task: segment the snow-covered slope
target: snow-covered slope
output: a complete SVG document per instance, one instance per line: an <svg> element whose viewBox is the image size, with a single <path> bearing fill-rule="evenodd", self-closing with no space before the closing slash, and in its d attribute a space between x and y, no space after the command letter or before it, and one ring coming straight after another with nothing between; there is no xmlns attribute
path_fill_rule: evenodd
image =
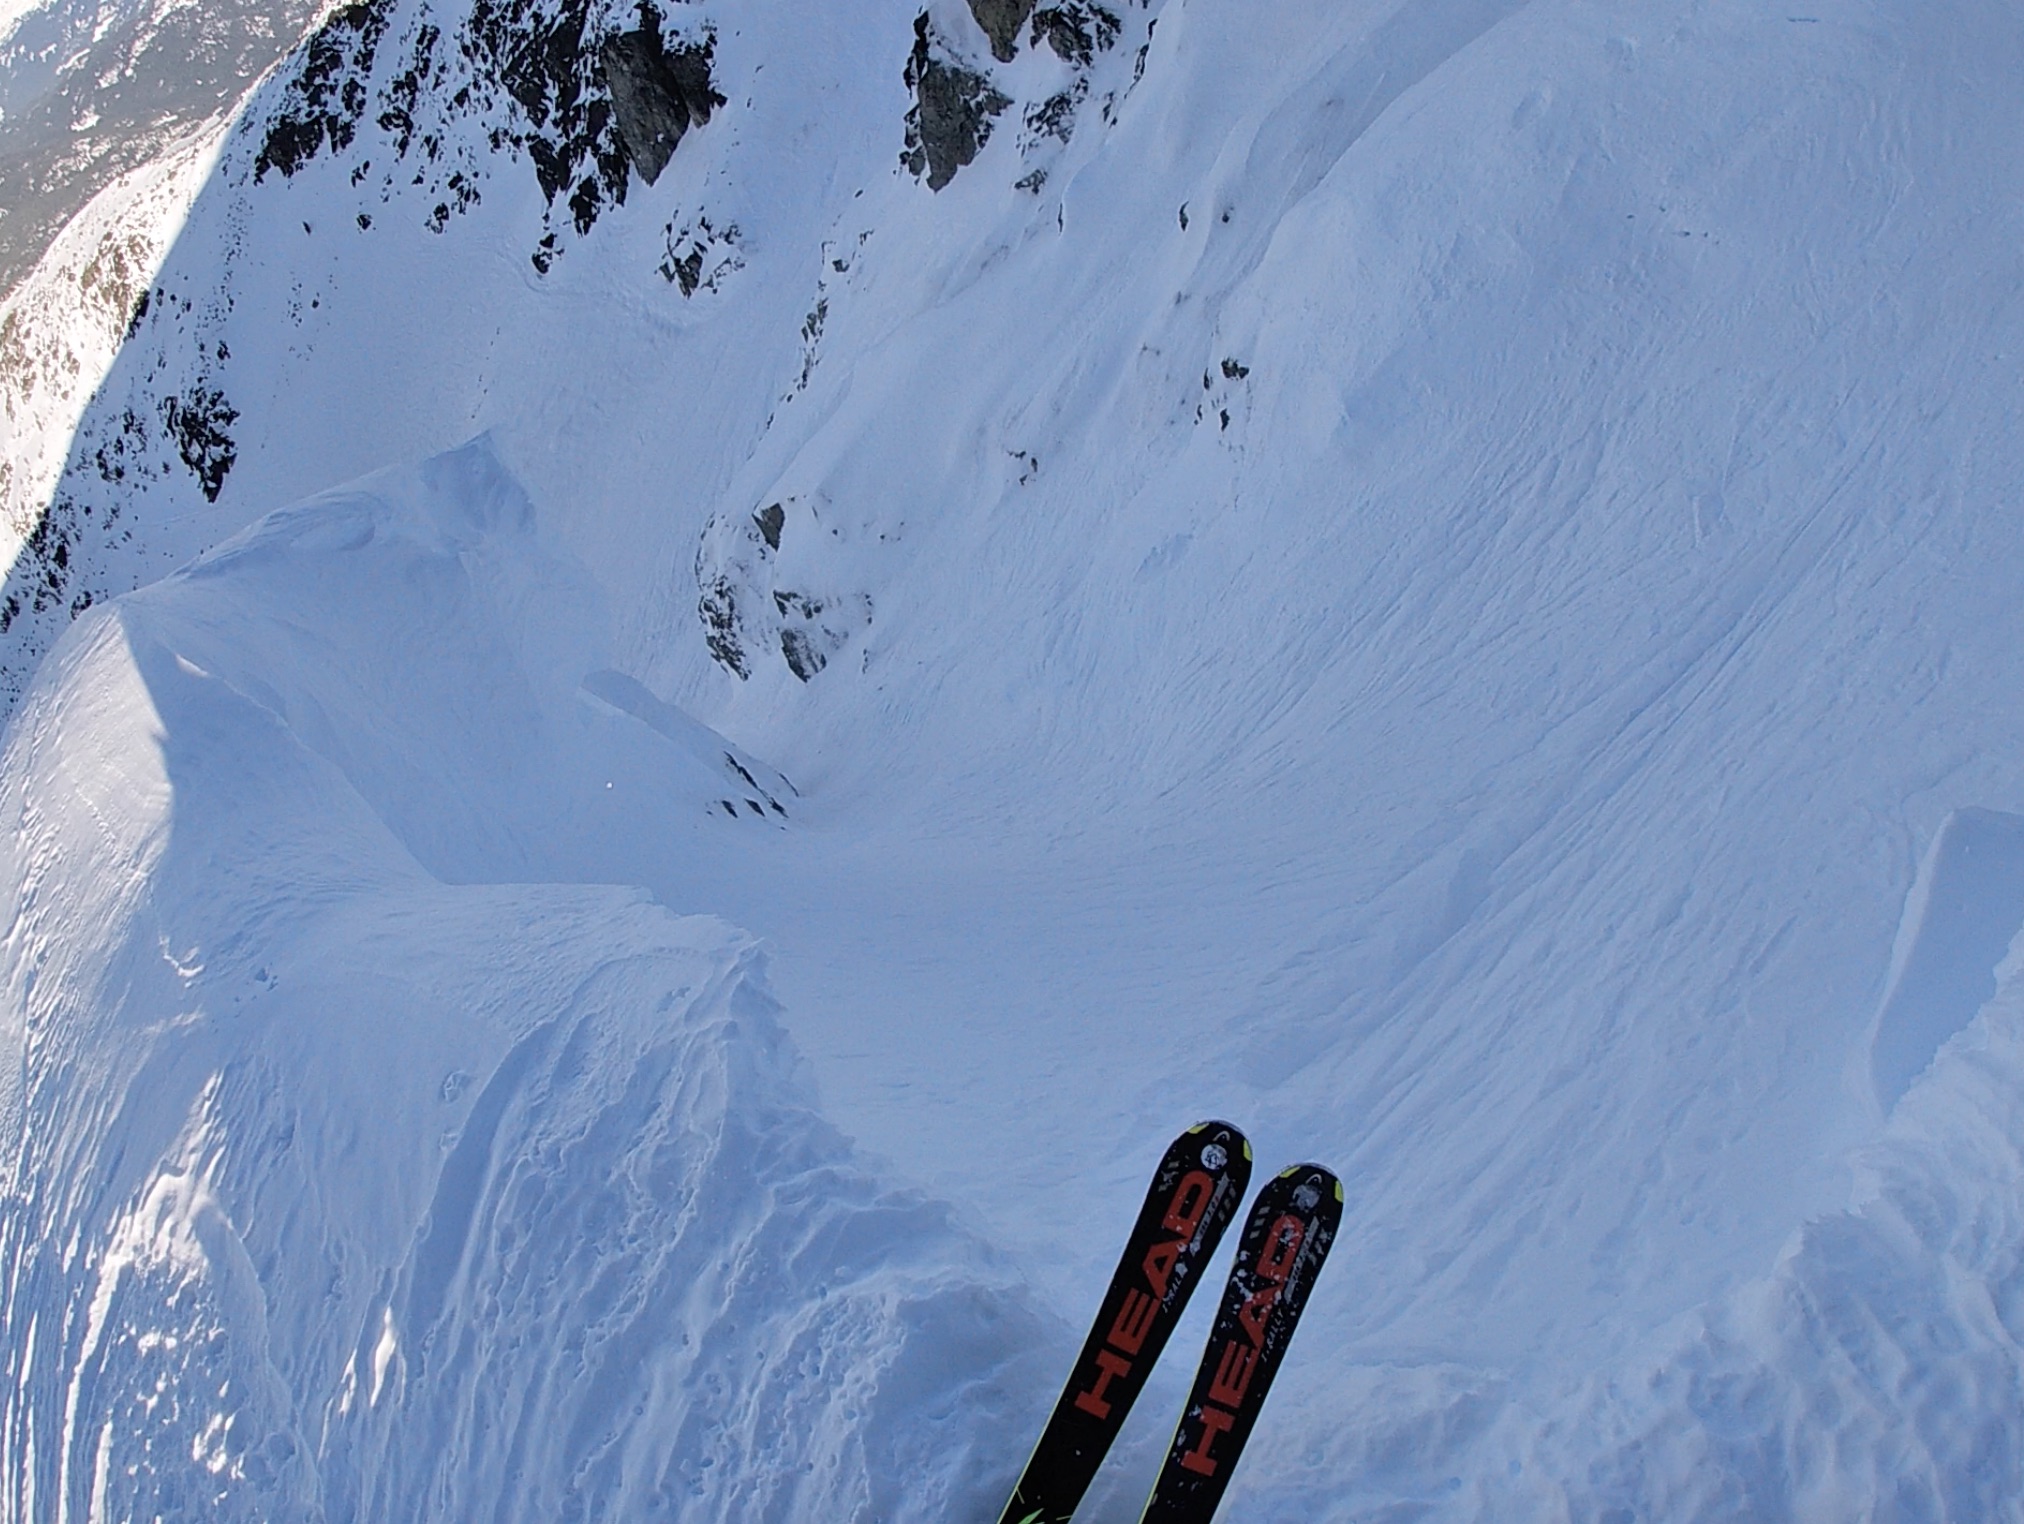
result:
<svg viewBox="0 0 2024 1524"><path fill-rule="evenodd" d="M128 336L136 306L146 294L191 202L213 165L219 132L197 132L165 149L159 157L111 183L62 229L27 280L0 307L0 479L0 524L19 568L14 594L43 640L90 601L66 586L70 546L51 541L62 518L49 515L50 500L61 482L77 427L91 408L97 388ZM121 544L126 503L111 500L95 506L105 547ZM24 589L21 583L39 572L40 581Z"/></svg>
<svg viewBox="0 0 2024 1524"><path fill-rule="evenodd" d="M223 124L253 82L296 44L324 6L307 0L8 0L0 6L0 296L5 296L42 256L55 233L114 180L151 162L193 133Z"/></svg>
<svg viewBox="0 0 2024 1524"><path fill-rule="evenodd" d="M39 537L16 559L4 638L17 682L69 619L9 730L9 1011L18 1066L0 1403L15 1518L146 1510L171 1487L249 1516L988 1516L1028 1442L1152 1157L1198 1115L1243 1122L1267 1166L1315 1156L1346 1176L1347 1224L1228 1509L1246 1518L2021 1518L2018 1177L2015 825L2024 795L2016 510L2022 124L2002 105L2024 59L2024 18L1992 0L1809 6L1515 0L1072 7L813 5L384 4L343 12L235 131L78 431ZM1132 1518L1186 1372L1157 1377L1090 1512ZM170 580L104 606L274 509L385 465L395 473L266 519Z"/></svg>
<svg viewBox="0 0 2024 1524"><path fill-rule="evenodd" d="M4 1218L11 1363L25 1399L8 1412L9 1517L403 1517L429 1497L447 1517L523 1518L900 1516L935 1517L977 1505L977 1451L1037 1325L986 1253L933 1202L880 1186L812 1110L749 938L710 918L672 916L635 890L444 882L419 864L460 822L400 819L415 763L451 764L476 719L526 745L469 773L554 803L557 764L588 754L664 818L697 820L723 780L626 715L569 694L588 647L580 579L533 535L525 501L480 447L276 518L149 593L89 615L65 650L51 704L18 726L9 882L19 936L53 951L64 972L16 964L10 995L37 1051L6 1107L21 1185ZM104 1180L78 1149L107 1128L138 1153ZM612 807L591 797L573 838L594 851Z"/></svg>

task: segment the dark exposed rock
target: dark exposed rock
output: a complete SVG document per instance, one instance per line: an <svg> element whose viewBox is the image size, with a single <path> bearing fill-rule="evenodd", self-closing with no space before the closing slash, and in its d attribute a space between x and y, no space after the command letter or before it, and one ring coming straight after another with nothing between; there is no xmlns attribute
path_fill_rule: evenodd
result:
<svg viewBox="0 0 2024 1524"><path fill-rule="evenodd" d="M163 420L182 461L198 479L200 490L208 501L216 502L226 476L236 461L236 444L226 430L239 417L219 389L198 384L184 397L170 396L160 404Z"/></svg>
<svg viewBox="0 0 2024 1524"><path fill-rule="evenodd" d="M669 69L689 110L693 126L707 125L715 108L726 105L726 98L716 90L714 80L714 37L706 35L701 43L683 43L666 50L665 55Z"/></svg>
<svg viewBox="0 0 2024 1524"><path fill-rule="evenodd" d="M376 123L391 139L397 157L406 157L413 142L415 130L415 113L419 105L423 83L433 70L440 31L435 25L425 24L418 29L407 68L397 73L389 82L383 94L383 108Z"/></svg>
<svg viewBox="0 0 2024 1524"><path fill-rule="evenodd" d="M698 615L704 629L706 645L712 657L741 680L749 679L751 671L749 659L739 638L740 614L736 586L726 577L720 575L704 583L699 590Z"/></svg>
<svg viewBox="0 0 2024 1524"><path fill-rule="evenodd" d="M690 125L707 122L713 108L725 101L714 89L711 73L711 43L667 49L657 25L615 35L604 42L599 54L615 114L618 133L646 184L654 183Z"/></svg>
<svg viewBox="0 0 2024 1524"><path fill-rule="evenodd" d="M1043 38L1059 57L1072 65L1085 68L1090 65L1096 52L1109 49L1117 40L1122 28L1120 17L1100 6L1088 5L1072 0L1065 4L1047 7L1036 12L1032 19L1032 42L1037 45Z"/></svg>
<svg viewBox="0 0 2024 1524"><path fill-rule="evenodd" d="M714 291L731 275L745 266L739 247L740 230L736 223L727 223L720 229L706 213L684 223L678 228L672 220L666 228L666 253L658 268L665 279L678 285L684 297L693 297L699 290Z"/></svg>
<svg viewBox="0 0 2024 1524"><path fill-rule="evenodd" d="M92 509L63 494L58 495L21 544L0 596L0 634L7 634L23 616L41 616L53 611L74 618L99 600L90 587L72 590L86 557L73 554L73 546L83 552ZM25 673L9 664L0 668L0 689L17 698Z"/></svg>
<svg viewBox="0 0 2024 1524"><path fill-rule="evenodd" d="M1033 11L1036 0L969 0L971 12L989 40L993 54L1000 62L1009 62L1014 58L1020 31Z"/></svg>
<svg viewBox="0 0 2024 1524"><path fill-rule="evenodd" d="M847 643L855 631L870 624L872 615L871 599L862 594L836 599L821 598L805 592L774 590L773 601L779 616L779 641L782 655L791 673L806 683L827 666L831 657Z"/></svg>
<svg viewBox="0 0 2024 1524"><path fill-rule="evenodd" d="M782 655L795 676L805 683L826 666L828 657L815 645L806 629L791 626L781 629Z"/></svg>
<svg viewBox="0 0 2024 1524"><path fill-rule="evenodd" d="M496 82L523 111L528 127L514 134L532 161L545 200L565 199L578 234L587 233L606 203L623 204L630 158L613 125L611 103L603 90L595 52L586 46L589 0L564 0L560 5L538 0L475 0L460 45L487 82Z"/></svg>
<svg viewBox="0 0 2024 1524"><path fill-rule="evenodd" d="M1024 116L1024 125L1031 138L1053 137L1065 143L1071 136L1077 107L1086 89L1086 82L1078 82L1077 88L1059 92L1027 110Z"/></svg>
<svg viewBox="0 0 2024 1524"><path fill-rule="evenodd" d="M925 176L931 190L944 189L960 168L973 162L989 137L993 119L1012 103L986 76L942 56L932 42L928 16L924 11L915 22L916 43L906 71L906 81L917 102L907 118L907 137L902 162L915 176Z"/></svg>
<svg viewBox="0 0 2024 1524"><path fill-rule="evenodd" d="M798 539L808 530L814 544L802 546L804 553L838 538L836 526L825 527L812 505L790 497L746 515L713 517L705 526L696 560L698 611L707 648L714 659L737 678L748 680L776 649L790 672L800 681L809 682L872 623L871 597L839 587L824 576L820 560L800 564L793 587L781 587L779 552L787 522L795 521Z"/></svg>
<svg viewBox="0 0 2024 1524"><path fill-rule="evenodd" d="M334 12L305 44L299 69L288 85L283 106L272 119L255 163L256 182L272 167L288 178L326 146L336 152L350 146L368 102L366 82L371 72L374 56L388 24L392 0L359 0Z"/></svg>
<svg viewBox="0 0 2024 1524"><path fill-rule="evenodd" d="M680 90L667 69L659 38L644 30L616 34L605 41L599 53L617 118L618 131L644 181L653 183L689 127L690 115Z"/></svg>
<svg viewBox="0 0 2024 1524"><path fill-rule="evenodd" d="M585 236L606 208L624 203L632 167L652 183L684 133L726 102L713 83L714 39L678 40L665 33L654 0L635 0L636 27L608 36L605 0L472 0L454 25L415 18L396 49L387 34L395 0L354 0L335 12L298 53L255 160L256 178L271 168L290 176L318 154L351 149L364 121L379 127L402 169L381 168L382 200L415 187L426 227L437 232L480 202L481 182L493 172L487 154L446 129L456 119L477 117L491 155L515 154L530 162L553 221L564 220ZM530 258L544 274L561 250L551 225ZM686 251L671 257L670 278L708 282L702 259L688 272ZM352 170L352 184L362 185L373 165L362 155Z"/></svg>

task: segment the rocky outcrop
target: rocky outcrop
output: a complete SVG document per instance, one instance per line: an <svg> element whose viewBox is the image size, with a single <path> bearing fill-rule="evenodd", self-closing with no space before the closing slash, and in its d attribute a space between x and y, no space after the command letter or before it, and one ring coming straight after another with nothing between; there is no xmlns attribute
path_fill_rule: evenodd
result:
<svg viewBox="0 0 2024 1524"><path fill-rule="evenodd" d="M901 163L936 192L950 183L959 169L973 162L991 135L992 121L1012 104L984 73L961 64L940 45L924 11L915 21L916 42L904 78L916 101L906 120L906 141Z"/></svg>
<svg viewBox="0 0 2024 1524"><path fill-rule="evenodd" d="M1015 56L1019 34L1034 9L1035 0L969 0L971 12L989 40L993 56L1002 62L1010 62Z"/></svg>
<svg viewBox="0 0 2024 1524"><path fill-rule="evenodd" d="M326 147L335 153L349 147L368 104L367 82L388 23L392 0L360 0L337 10L305 43L297 71L287 88L282 105L273 115L255 162L256 182L273 169L288 178Z"/></svg>
<svg viewBox="0 0 2024 1524"><path fill-rule="evenodd" d="M697 556L698 612L708 650L718 663L741 680L749 679L775 653L797 679L808 682L872 622L872 599L862 592L840 591L828 550L844 538L811 501L790 497L751 513L715 517L705 526ZM792 556L783 564L783 544L794 541Z"/></svg>
<svg viewBox="0 0 2024 1524"><path fill-rule="evenodd" d="M165 398L160 406L163 421L183 463L195 476L205 500L216 503L225 478L237 460L237 447L228 430L239 416L218 387L197 384L184 395Z"/></svg>
<svg viewBox="0 0 2024 1524"><path fill-rule="evenodd" d="M669 38L652 4L637 6L638 27L611 34L598 0L468 0L468 11L447 3L417 6L398 40L389 34L393 0L358 0L334 12L302 50L267 126L255 166L256 180L273 170L289 178L321 154L356 150L355 185L377 177L384 201L398 188L427 187L425 226L440 233L451 218L479 203L479 185L493 170L459 149L471 140L453 124L477 117L491 152L513 151L531 165L546 202L581 237L607 207L624 203L630 168L652 184L685 133L725 103L712 78L713 38ZM560 229L551 225L529 257L545 273L561 249ZM360 133L369 124L378 126L390 152L372 152Z"/></svg>
<svg viewBox="0 0 2024 1524"><path fill-rule="evenodd" d="M1030 50L1049 49L1068 70L1025 69L1019 77L1028 84L1051 82L1051 89L1021 101L1019 151L1026 171L1013 184L1036 194L1048 179L1058 148L1070 140L1081 105L1091 97L1098 59L1117 45L1125 27L1119 14L1092 0L1061 0L1053 5L1034 0L970 0L970 10L994 58L1004 64L1015 60L1023 35ZM905 75L915 103L907 118L903 165L938 191L961 169L974 161L990 138L995 119L1012 105L992 77L991 66L968 61L965 44L940 34L925 11L915 19L915 44ZM1102 94L1103 120L1110 121L1118 99L1132 87L1127 83ZM1155 21L1146 19L1145 34L1148 44Z"/></svg>
<svg viewBox="0 0 2024 1524"><path fill-rule="evenodd" d="M1036 46L1043 40L1064 61L1079 68L1089 68L1098 52L1105 51L1115 44L1122 27L1121 18L1099 5L1087 5L1072 0L1066 4L1042 9L1033 15L1032 40Z"/></svg>
<svg viewBox="0 0 2024 1524"><path fill-rule="evenodd" d="M666 227L666 253L658 268L660 275L680 288L684 297L693 297L700 291L715 292L728 277L744 267L739 225L731 221L720 226L706 214L700 214L678 225L672 219Z"/></svg>
<svg viewBox="0 0 2024 1524"><path fill-rule="evenodd" d="M691 124L707 123L714 107L725 103L713 87L711 70L712 42L667 48L657 25L610 36L601 47L600 57L617 124L617 130L644 182L653 185Z"/></svg>
<svg viewBox="0 0 2024 1524"><path fill-rule="evenodd" d="M1016 55L1021 31L1031 19L1030 45L1038 46L1044 40L1061 59L1079 67L1088 67L1096 53L1113 46L1123 26L1119 17L1101 5L1075 0L1036 9L1036 0L970 0L970 11L989 42L993 56L1000 62L1011 62Z"/></svg>

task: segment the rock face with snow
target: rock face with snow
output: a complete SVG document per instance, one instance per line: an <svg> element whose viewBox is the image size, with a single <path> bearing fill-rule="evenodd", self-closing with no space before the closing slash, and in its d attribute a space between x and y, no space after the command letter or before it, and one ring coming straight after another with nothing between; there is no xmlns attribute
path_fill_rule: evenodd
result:
<svg viewBox="0 0 2024 1524"><path fill-rule="evenodd" d="M599 54L620 134L635 166L650 186L656 179L691 124L707 124L713 109L726 103L711 84L709 42L668 49L656 25L608 37ZM658 22L651 10L645 15Z"/></svg>
<svg viewBox="0 0 2024 1524"><path fill-rule="evenodd" d="M1228 1505L1249 1518L2024 1518L2019 906L2024 730L2014 525L2024 214L2011 194L2024 20L1991 0L1838 0L1800 15L1697 0L1133 1L1126 3L369 0L333 10L232 124L108 185L0 312L14 561L0 604L7 937L0 949L0 1518L988 1518L1045 1409L1153 1156L1180 1124L1227 1114L1275 1161L1321 1158L1347 1181L1346 1225ZM1088 1508L1131 1519L1187 1377L1184 1333Z"/></svg>

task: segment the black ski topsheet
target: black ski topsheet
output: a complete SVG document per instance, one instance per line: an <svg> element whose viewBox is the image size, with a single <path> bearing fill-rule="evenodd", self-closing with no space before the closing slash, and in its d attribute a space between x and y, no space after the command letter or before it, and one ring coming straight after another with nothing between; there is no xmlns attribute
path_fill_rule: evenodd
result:
<svg viewBox="0 0 2024 1524"><path fill-rule="evenodd" d="M1196 1380L1141 1524L1209 1524L1260 1411L1315 1280L1336 1235L1342 1213L1342 1188L1334 1174L1310 1163L1289 1169L1265 1185L1249 1216Z"/></svg>
<svg viewBox="0 0 2024 1524"><path fill-rule="evenodd" d="M1179 1319L1205 1265L1242 1202L1251 1174L1251 1149L1242 1132L1225 1122L1206 1122L1189 1129L1165 1152L1082 1352L1000 1520L1000 1524L1065 1524L1075 1511Z"/></svg>

